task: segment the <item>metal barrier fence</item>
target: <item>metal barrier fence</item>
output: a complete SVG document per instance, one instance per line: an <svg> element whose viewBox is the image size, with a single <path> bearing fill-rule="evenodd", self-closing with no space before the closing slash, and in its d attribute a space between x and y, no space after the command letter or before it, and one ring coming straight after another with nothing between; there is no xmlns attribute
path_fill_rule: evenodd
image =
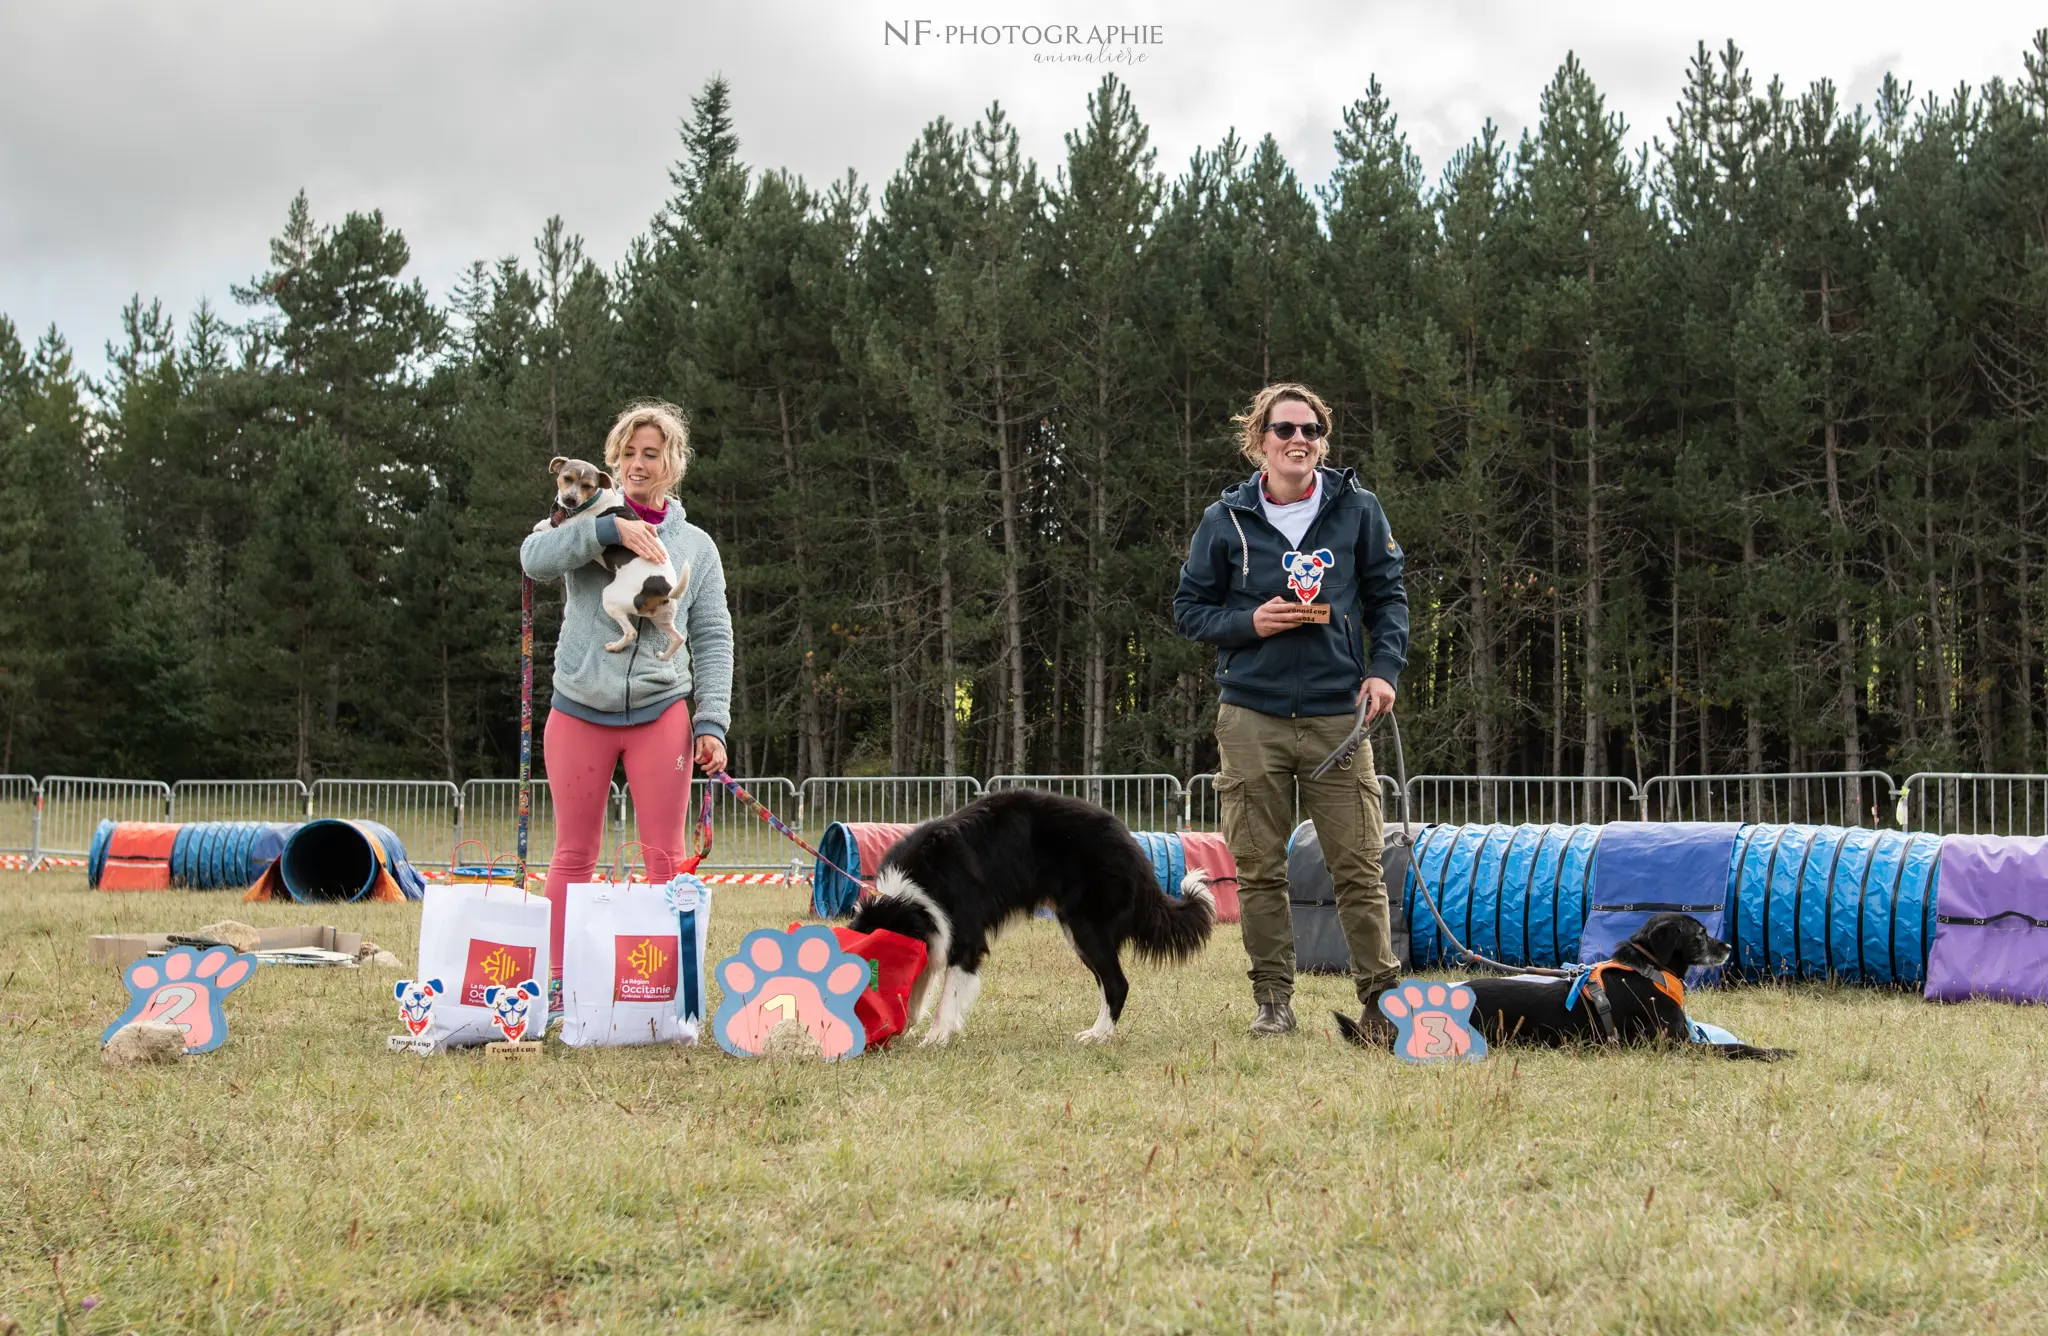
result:
<svg viewBox="0 0 2048 1336"><path fill-rule="evenodd" d="M1657 776L1638 787L1625 778L1424 775L1411 778L1404 800L1418 823L1599 823L1618 820L1788 822L1904 828L1923 832L2048 836L2048 774L1915 773L1900 787L1883 771ZM155 782L93 777L0 775L0 854L35 865L47 859L83 859L99 821L288 821L311 817L371 818L392 828L421 866L446 867L457 842L474 838L489 855L510 855L515 847L517 780L477 779L459 788L445 781L321 780L308 789L295 780ZM777 776L739 782L814 842L833 821L915 824L953 811L987 792L1030 787L1088 799L1110 810L1134 830L1216 830L1221 824L1213 773L1181 781L1170 775L997 775L984 784L968 776L813 777L800 785ZM714 849L707 868L784 868L800 853L722 789L713 788ZM529 866L545 868L554 853L555 823L548 781L534 781ZM607 813L605 857L633 835L630 793L614 784ZM1379 776L1388 823L1399 820L1405 795L1389 776Z"/></svg>
<svg viewBox="0 0 2048 1336"><path fill-rule="evenodd" d="M1898 819L1905 828L1939 834L1987 834L2048 837L2048 775L1956 773L1929 773L1910 775L1898 797Z"/></svg>
<svg viewBox="0 0 2048 1336"><path fill-rule="evenodd" d="M958 776L884 776L876 777L813 777L802 782L794 825L815 842L833 822L915 824L950 813L982 796L983 786L975 778ZM788 820L790 814L777 810Z"/></svg>
<svg viewBox="0 0 2048 1336"><path fill-rule="evenodd" d="M1132 831L1170 831L1179 829L1185 814L1184 792L1178 778L1164 773L1090 776L1047 775L995 775L987 782L988 793L1007 790L1032 789L1085 799L1112 812Z"/></svg>
<svg viewBox="0 0 2048 1336"><path fill-rule="evenodd" d="M1409 779L1409 795L1416 823L1487 824L1596 824L1638 818L1639 796L1635 783L1624 777L1419 775Z"/></svg>
<svg viewBox="0 0 2048 1336"><path fill-rule="evenodd" d="M1655 821L1721 821L1887 827L1895 821L1899 798L1892 778L1883 772L1860 771L1690 776L1661 776L1645 781L1642 790L1643 819Z"/></svg>
<svg viewBox="0 0 2048 1336"><path fill-rule="evenodd" d="M679 857L687 855L706 784L712 797L713 849L703 865L704 869L762 869L787 868L794 859L808 860L808 856L763 821L721 785L698 776L693 782L683 848L675 852ZM798 787L784 777L735 778L737 783L785 821L798 828ZM629 789L618 795L618 839L622 844L638 839Z"/></svg>
<svg viewBox="0 0 2048 1336"><path fill-rule="evenodd" d="M64 776L52 776L41 780L36 861L52 857L86 858L93 832L101 820L162 822L169 818L170 787L162 782Z"/></svg>
<svg viewBox="0 0 2048 1336"><path fill-rule="evenodd" d="M1215 773L1203 773L1190 778L1185 788L1182 829L1211 832L1220 830L1220 801L1214 785ZM1403 801L1401 790L1392 776L1380 775L1378 779L1380 784L1384 822L1391 824L1401 820ZM1303 817L1298 785L1294 798L1294 823L1297 827Z"/></svg>
<svg viewBox="0 0 2048 1336"><path fill-rule="evenodd" d="M515 779L471 779L462 786L459 842L475 841L482 851L464 850L463 862L496 860L517 859L517 798L519 782ZM533 779L528 846L528 870L545 868L552 859L556 832L551 792L547 779ZM614 785L606 810L605 829L608 835L616 831L617 791Z"/></svg>
<svg viewBox="0 0 2048 1336"><path fill-rule="evenodd" d="M33 857L37 849L37 822L39 787L33 777L21 775L0 775L0 854Z"/></svg>
<svg viewBox="0 0 2048 1336"><path fill-rule="evenodd" d="M399 781L344 779L322 779L312 785L308 817L376 821L391 829L404 845L409 860L422 867L446 867L459 836L462 793L449 781Z"/></svg>
<svg viewBox="0 0 2048 1336"><path fill-rule="evenodd" d="M182 780L171 786L170 819L179 822L290 822L306 819L310 793L299 780Z"/></svg>

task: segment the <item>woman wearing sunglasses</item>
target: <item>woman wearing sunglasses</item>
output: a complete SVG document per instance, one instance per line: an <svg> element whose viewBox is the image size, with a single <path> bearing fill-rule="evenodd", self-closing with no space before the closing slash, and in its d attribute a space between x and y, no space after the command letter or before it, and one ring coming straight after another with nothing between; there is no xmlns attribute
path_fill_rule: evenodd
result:
<svg viewBox="0 0 2048 1336"><path fill-rule="evenodd" d="M1369 743L1321 779L1311 772L1349 736L1358 704L1367 704L1369 720L1391 710L1410 635L1401 554L1377 497L1360 486L1353 471L1322 466L1328 450L1330 410L1314 392L1299 384L1268 385L1239 418L1242 452L1259 470L1208 507L1193 538L1174 603L1177 625L1191 639L1217 646L1219 794L1223 834L1237 862L1244 939L1257 1014L1250 1032L1263 1037L1296 1030L1291 1004L1295 960L1285 864L1298 784L1303 812L1314 821L1330 871L1367 1033L1393 1032L1377 1010L1378 995L1398 981L1400 965L1391 947L1387 891L1381 869L1382 821L1380 792Z"/></svg>

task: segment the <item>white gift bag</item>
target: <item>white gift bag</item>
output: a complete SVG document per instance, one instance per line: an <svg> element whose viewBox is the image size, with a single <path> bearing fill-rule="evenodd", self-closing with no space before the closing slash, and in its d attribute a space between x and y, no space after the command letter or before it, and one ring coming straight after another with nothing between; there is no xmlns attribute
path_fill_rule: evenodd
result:
<svg viewBox="0 0 2048 1336"><path fill-rule="evenodd" d="M419 971L414 979L400 981L394 990L412 1047L425 1051L476 1045L510 1038L538 1040L547 1021L541 1000L550 974L549 942L550 904L545 898L507 886L454 883L428 885L422 913Z"/></svg>
<svg viewBox="0 0 2048 1336"><path fill-rule="evenodd" d="M570 885L567 889L563 973L563 1042L574 1047L658 1043L697 1043L702 1026L709 891L700 879L684 874L665 884L602 882Z"/></svg>

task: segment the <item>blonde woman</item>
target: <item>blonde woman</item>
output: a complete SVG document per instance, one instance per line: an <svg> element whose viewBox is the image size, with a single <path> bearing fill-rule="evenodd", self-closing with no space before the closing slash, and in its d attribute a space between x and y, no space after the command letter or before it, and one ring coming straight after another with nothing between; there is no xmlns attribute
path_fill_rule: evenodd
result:
<svg viewBox="0 0 2048 1336"><path fill-rule="evenodd" d="M1359 485L1353 470L1325 467L1332 416L1323 400L1306 386L1286 382L1263 388L1237 419L1240 451L1259 471L1224 492L1203 514L1181 574L1173 610L1184 636L1218 647L1217 787L1222 828L1240 874L1241 926L1257 1012L1250 1033L1269 1037L1293 1032L1294 942L1286 876L1286 846L1293 827L1297 784L1303 811L1314 820L1332 878L1366 1033L1392 1040L1392 1027L1376 1010L1377 997L1398 980L1382 867L1382 803L1369 744L1321 780L1310 774L1348 735L1358 703L1374 718L1392 709L1410 635L1402 556L1377 497Z"/></svg>
<svg viewBox="0 0 2048 1336"><path fill-rule="evenodd" d="M544 892L557 908L551 921L552 1009L558 1012L566 886L590 880L600 851L613 772L623 760L648 876L665 881L685 852L691 761L708 773L724 768L732 682L733 634L719 552L707 533L687 521L675 493L692 459L685 420L672 404L637 403L619 416L605 440L605 463L635 518L585 512L526 538L520 553L525 574L538 581L563 580L567 598L553 665L553 693L544 733L544 756L557 832ZM675 618L686 644L664 661L644 634L618 653L604 649L619 631L601 601L612 574L597 559L613 543L690 573Z"/></svg>

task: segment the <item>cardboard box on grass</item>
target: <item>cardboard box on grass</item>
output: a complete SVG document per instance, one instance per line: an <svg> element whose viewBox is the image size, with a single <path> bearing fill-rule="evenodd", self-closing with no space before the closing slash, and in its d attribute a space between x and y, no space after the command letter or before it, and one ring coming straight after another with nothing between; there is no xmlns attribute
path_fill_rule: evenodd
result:
<svg viewBox="0 0 2048 1336"><path fill-rule="evenodd" d="M261 930L259 951L307 947L353 955L361 948L363 933L340 930L330 925L301 925ZM166 951L172 944L168 933L94 935L89 938L89 961L122 968L154 951Z"/></svg>

